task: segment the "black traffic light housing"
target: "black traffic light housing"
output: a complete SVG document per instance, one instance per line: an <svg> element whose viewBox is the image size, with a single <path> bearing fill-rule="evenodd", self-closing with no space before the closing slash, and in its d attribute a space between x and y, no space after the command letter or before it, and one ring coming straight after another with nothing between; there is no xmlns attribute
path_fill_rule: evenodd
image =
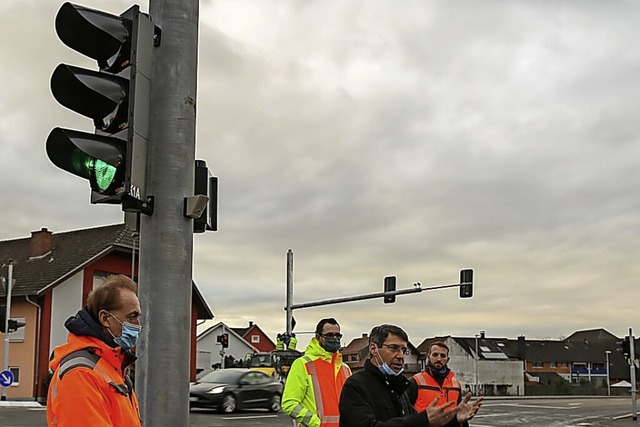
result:
<svg viewBox="0 0 640 427"><path fill-rule="evenodd" d="M6 324L7 326L7 319L6 306L0 306L0 332L7 333ZM16 331L20 328L25 326L27 324L22 321L12 319L8 319L8 334Z"/></svg>
<svg viewBox="0 0 640 427"><path fill-rule="evenodd" d="M216 341L221 344L223 348L228 348L229 344L229 337L228 333L224 333L222 334L217 336Z"/></svg>
<svg viewBox="0 0 640 427"><path fill-rule="evenodd" d="M397 279L396 276L388 276L384 278L384 292L386 293L391 292L395 292L396 290ZM383 299L385 303L395 303L396 299L396 295L385 295Z"/></svg>
<svg viewBox="0 0 640 427"><path fill-rule="evenodd" d="M60 168L90 181L91 203L121 204L124 211L152 214L152 199L146 195L147 152L151 85L152 48L159 43L160 33L148 16L140 12L138 6L133 6L119 16L66 2L61 6L56 17L56 31L61 41L72 49L97 61L99 71L89 70L60 63L51 77L51 91L56 100L64 106L93 120L95 134L60 128L53 129L47 138L46 150L51 162Z"/></svg>
<svg viewBox="0 0 640 427"><path fill-rule="evenodd" d="M223 333L225 334L218 335L217 338L217 342L221 343L223 349L224 348L228 348L229 344L229 337L228 333Z"/></svg>
<svg viewBox="0 0 640 427"><path fill-rule="evenodd" d="M460 277L459 298L471 298L473 295L473 269L465 269L460 271Z"/></svg>
<svg viewBox="0 0 640 427"><path fill-rule="evenodd" d="M620 350L627 360L630 356L630 338L631 337L627 336L623 339L624 340L618 341L619 347L620 345Z"/></svg>

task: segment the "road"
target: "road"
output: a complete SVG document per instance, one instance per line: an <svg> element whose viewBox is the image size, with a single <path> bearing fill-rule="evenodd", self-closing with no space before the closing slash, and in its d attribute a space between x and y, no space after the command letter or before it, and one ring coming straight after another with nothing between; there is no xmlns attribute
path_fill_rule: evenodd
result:
<svg viewBox="0 0 640 427"><path fill-rule="evenodd" d="M526 399L495 399L487 400L478 416L471 423L471 427L497 427L512 426L543 427L573 427L590 426L594 427L635 425L640 427L640 423L628 421L616 422L615 418L631 414L631 399L583 398L528 398ZM189 427L292 427L291 418L281 413L275 414L264 411L248 411L229 415L206 410L193 410L190 415ZM0 407L0 427L46 427L46 417L44 408L18 407Z"/></svg>
<svg viewBox="0 0 640 427"><path fill-rule="evenodd" d="M631 399L583 398L572 399L528 398L526 399L517 399L489 400L485 402L481 411L471 424L475 427L491 427L514 426L541 427L561 427L614 425L607 422L631 413Z"/></svg>

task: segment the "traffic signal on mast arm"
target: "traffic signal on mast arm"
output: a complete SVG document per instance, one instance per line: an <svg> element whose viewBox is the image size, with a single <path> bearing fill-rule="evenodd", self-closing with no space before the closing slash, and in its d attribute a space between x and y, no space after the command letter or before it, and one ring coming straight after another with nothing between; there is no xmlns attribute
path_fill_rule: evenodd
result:
<svg viewBox="0 0 640 427"><path fill-rule="evenodd" d="M396 276L388 276L384 278L384 291L385 293L389 292L393 292L396 291ZM396 299L396 295L385 295L383 299L384 303L395 303Z"/></svg>
<svg viewBox="0 0 640 427"><path fill-rule="evenodd" d="M154 45L159 45L160 33L148 16L140 12L138 6L134 6L118 16L66 2L59 9L55 23L56 31L61 41L71 48L97 61L99 72L64 64L58 65L51 78L51 92L59 103L77 113L93 119L95 134L56 127L50 133L46 142L46 151L51 162L60 168L89 181L91 190L91 203L121 204L124 211L152 213L152 205L146 193L147 146L148 142L152 51Z"/></svg>
<svg viewBox="0 0 640 427"><path fill-rule="evenodd" d="M460 270L460 279L459 298L469 298L473 296L473 270L471 269Z"/></svg>

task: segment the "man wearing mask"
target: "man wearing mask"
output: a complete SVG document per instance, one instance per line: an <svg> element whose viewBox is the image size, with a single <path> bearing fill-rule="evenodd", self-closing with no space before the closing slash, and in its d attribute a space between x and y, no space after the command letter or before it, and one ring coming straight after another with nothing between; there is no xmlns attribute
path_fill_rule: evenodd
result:
<svg viewBox="0 0 640 427"><path fill-rule="evenodd" d="M410 401L406 392L410 386L409 380L403 374L404 358L408 351L408 337L405 331L396 326L384 324L373 328L369 340L370 359L366 360L364 368L356 373L347 380L343 388L339 403L340 417L340 427L443 427L455 422L465 422L474 417L481 405L481 400L471 403L469 393L456 408L452 408L452 402L436 407L437 400L433 402L424 410L417 412Z"/></svg>
<svg viewBox="0 0 640 427"><path fill-rule="evenodd" d="M449 358L449 348L443 342L435 342L430 346L425 370L413 376L411 380L413 383L408 393L410 400L414 402L414 406L417 411L425 410L434 400L438 399L438 405L450 402L453 402L452 407L457 407L462 399L461 385L447 365ZM451 423L452 426L468 427L468 422L460 423Z"/></svg>
<svg viewBox="0 0 640 427"><path fill-rule="evenodd" d="M140 321L141 310L137 294L137 284L123 274L107 277L103 284L90 292L86 305L74 316L66 320L65 325L69 332L67 343L54 349L49 366L54 373L49 388L47 404L47 426L68 427L84 426L99 427L141 427L138 401L127 373L135 360L132 349L135 345L141 328Z"/></svg>
<svg viewBox="0 0 640 427"><path fill-rule="evenodd" d="M286 381L282 399L282 410L296 420L296 425L314 427L339 427L339 417L338 404L341 390L346 380L351 374L349 367L342 362L342 356L339 352L342 335L337 321L333 318L324 318L317 324L315 334L306 349L304 356L295 360L289 371Z"/></svg>

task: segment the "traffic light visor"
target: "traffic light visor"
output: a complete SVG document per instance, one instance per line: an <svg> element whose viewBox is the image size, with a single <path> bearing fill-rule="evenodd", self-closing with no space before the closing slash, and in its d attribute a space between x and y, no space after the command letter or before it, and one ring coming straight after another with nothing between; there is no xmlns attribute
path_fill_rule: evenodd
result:
<svg viewBox="0 0 640 427"><path fill-rule="evenodd" d="M60 128L55 128L49 135L46 144L47 155L54 165L75 175L89 180L92 189L98 193L108 195L116 193L124 184L124 172L121 167L125 156L125 142L118 139Z"/></svg>
<svg viewBox="0 0 640 427"><path fill-rule="evenodd" d="M56 31L61 41L71 48L97 61L100 68L111 73L118 73L129 65L131 46L131 32L132 24L131 20L112 15L105 12L66 2L61 6L56 17L55 25Z"/></svg>
<svg viewBox="0 0 640 427"><path fill-rule="evenodd" d="M64 64L60 64L55 69L51 79L51 91L57 101L64 106L76 112L94 120L94 125L102 131L110 133L118 132L127 126L127 122L129 81L124 78Z"/></svg>

